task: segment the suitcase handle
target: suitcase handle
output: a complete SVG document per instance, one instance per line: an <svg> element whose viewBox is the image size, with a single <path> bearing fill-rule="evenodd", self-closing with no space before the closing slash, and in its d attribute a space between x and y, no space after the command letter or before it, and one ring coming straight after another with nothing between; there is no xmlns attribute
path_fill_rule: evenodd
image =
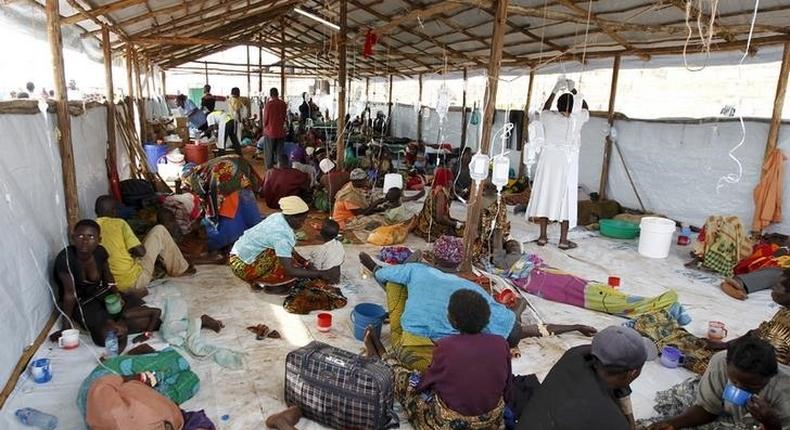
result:
<svg viewBox="0 0 790 430"><path fill-rule="evenodd" d="M320 346L307 353L305 356L305 361L309 361L314 354L323 352L328 349L333 349L335 355L343 355L342 359L336 361L332 360L331 362L336 365L347 367L352 373L356 373L361 366L362 368L365 359L358 355L344 350L338 349L326 344L321 344ZM350 366L345 366L347 362Z"/></svg>

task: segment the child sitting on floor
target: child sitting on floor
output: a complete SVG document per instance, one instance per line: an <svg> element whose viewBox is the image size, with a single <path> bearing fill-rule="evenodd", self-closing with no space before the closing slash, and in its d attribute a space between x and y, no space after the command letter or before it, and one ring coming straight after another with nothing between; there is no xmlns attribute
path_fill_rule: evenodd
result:
<svg viewBox="0 0 790 430"><path fill-rule="evenodd" d="M332 283L337 283L340 279L340 269L345 257L344 249L342 244L337 238L340 228L338 223L332 219L328 219L323 222L320 234L325 243L311 248L304 256L313 265L316 270L330 270L331 280L326 279Z"/></svg>

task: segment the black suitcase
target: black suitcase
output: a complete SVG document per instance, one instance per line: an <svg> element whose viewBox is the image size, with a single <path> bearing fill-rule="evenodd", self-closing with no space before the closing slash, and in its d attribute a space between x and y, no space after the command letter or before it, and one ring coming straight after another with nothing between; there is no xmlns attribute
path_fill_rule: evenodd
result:
<svg viewBox="0 0 790 430"><path fill-rule="evenodd" d="M392 370L381 361L365 358L320 342L315 341L306 346L290 352L286 357L285 391L285 401L290 406L299 406L305 417L329 427L341 430L381 430L398 426L398 419L393 409L394 395Z"/></svg>

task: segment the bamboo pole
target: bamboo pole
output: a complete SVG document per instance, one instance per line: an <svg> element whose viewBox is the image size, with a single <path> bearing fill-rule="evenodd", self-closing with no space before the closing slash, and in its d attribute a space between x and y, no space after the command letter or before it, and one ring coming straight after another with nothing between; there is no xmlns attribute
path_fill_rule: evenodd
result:
<svg viewBox="0 0 790 430"><path fill-rule="evenodd" d="M109 29L106 26L102 28L102 44L104 57L105 77L106 94L107 104L107 155L109 162L107 167L115 170L117 161L116 150L115 100L112 70L112 57L110 43ZM118 172L109 172L115 174Z"/></svg>
<svg viewBox="0 0 790 430"><path fill-rule="evenodd" d="M127 107L126 112L129 117L130 122L133 123L132 119L134 93L135 95L133 80L133 56L132 52L131 45L126 45L126 56L125 63L126 61L127 83L127 94L126 101Z"/></svg>
<svg viewBox="0 0 790 430"><path fill-rule="evenodd" d="M482 153L488 153L491 145L491 137L496 104L496 100L504 36L506 27L508 0L494 0L494 7L495 13L490 58L488 65L488 84L486 89L485 106L483 118L482 138L480 144ZM464 237L464 255L460 271L470 271L473 263L473 252L475 243L477 239L482 207L482 187L476 187L471 195L467 210L466 227Z"/></svg>
<svg viewBox="0 0 790 430"><path fill-rule="evenodd" d="M533 92L534 70L532 70L529 75L528 92L524 110L524 117L521 135L522 147L521 145L522 156L519 162L519 177L523 176L525 167L523 156L526 149L526 143L528 139L529 115L529 105L530 107Z"/></svg>
<svg viewBox="0 0 790 430"><path fill-rule="evenodd" d="M467 77L467 69L465 66L463 69L463 84L462 99L461 122L461 146L463 149L466 145L467 135L467 82L468 84Z"/></svg>
<svg viewBox="0 0 790 430"><path fill-rule="evenodd" d="M417 113L417 128L416 132L417 138L417 142L420 143L422 142L422 129L423 121L422 112L424 108L422 105L423 91L423 75L421 72L418 76L418 98L417 102L420 107ZM436 143L441 143L440 141Z"/></svg>
<svg viewBox="0 0 790 430"><path fill-rule="evenodd" d="M336 163L339 169L343 169L343 164L345 148L345 127L346 105L347 56L346 55L347 33L347 0L340 0L340 12L339 23L340 27L338 45L338 59L339 65L338 84L339 88L338 95L337 139L337 148Z"/></svg>
<svg viewBox="0 0 790 430"><path fill-rule="evenodd" d="M778 139L787 87L788 83L788 78L790 74L790 41L784 43L783 58L781 65L775 96L773 111L771 119L767 142L764 157L764 163L771 153L776 147L778 143Z"/></svg>
<svg viewBox="0 0 790 430"><path fill-rule="evenodd" d="M281 71L280 82L281 92L283 100L285 100L286 88L286 72L285 68L286 64L286 53L285 49L286 45L285 22L285 17L281 15L280 19L281 29L280 39L281 37L281 47L280 51L281 67ZM344 56L341 58L345 58L345 54Z"/></svg>
<svg viewBox="0 0 790 430"><path fill-rule="evenodd" d="M205 80L205 85L209 85L209 79L208 66L208 62L204 62Z"/></svg>
<svg viewBox="0 0 790 430"><path fill-rule="evenodd" d="M599 189L599 200L606 200L606 190L608 182L612 148L612 140L609 134L607 135L604 146L603 162L602 167ZM608 122L611 129L614 123L616 95L621 58L618 54L614 58L608 110Z"/></svg>
<svg viewBox="0 0 790 430"><path fill-rule="evenodd" d="M53 66L53 76L55 87L55 94L54 99L57 111L58 140L64 189L67 221L70 231L80 218L79 210L75 168L72 143L70 118L68 108L67 89L65 75L59 5L59 0L46 0L47 31Z"/></svg>
<svg viewBox="0 0 790 430"><path fill-rule="evenodd" d="M371 78L367 77L365 79L365 95L366 103L369 98L369 89L370 79Z"/></svg>

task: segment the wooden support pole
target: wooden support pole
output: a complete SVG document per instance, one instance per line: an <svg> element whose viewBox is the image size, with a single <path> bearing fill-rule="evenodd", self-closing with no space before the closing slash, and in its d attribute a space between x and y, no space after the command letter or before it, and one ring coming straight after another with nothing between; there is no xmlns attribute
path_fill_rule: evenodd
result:
<svg viewBox="0 0 790 430"><path fill-rule="evenodd" d="M496 108L496 102L503 43L506 26L508 0L493 0L493 7L495 11L492 41L487 75L488 79L486 90L485 105L483 117L482 138L480 144L482 153L489 153L494 116ZM470 271L473 263L473 252L477 238L482 206L482 187L475 187L467 207L467 217L464 238L464 255L460 271Z"/></svg>
<svg viewBox="0 0 790 430"><path fill-rule="evenodd" d="M366 103L369 99L369 93L370 79L371 78L367 77L365 79L365 95Z"/></svg>
<svg viewBox="0 0 790 430"><path fill-rule="evenodd" d="M772 151L775 149L778 143L778 139L787 87L788 83L788 78L790 74L790 41L784 43L783 57L778 80L772 116L768 136L764 157L764 161L767 160Z"/></svg>
<svg viewBox="0 0 790 430"><path fill-rule="evenodd" d="M280 83L282 99L285 100L286 90L286 69L285 71L286 63L286 50L285 17L281 15L280 20L281 28L281 32L280 36L281 42L280 56L281 62L281 70ZM345 54L344 54L342 58L345 58ZM343 48L343 49L345 53L345 48Z"/></svg>
<svg viewBox="0 0 790 430"><path fill-rule="evenodd" d="M247 96L249 97L251 94L252 89L251 82L251 77L250 54L250 46L246 44L246 67L247 89Z"/></svg>
<svg viewBox="0 0 790 430"><path fill-rule="evenodd" d="M204 60L205 85L209 85L209 77L208 66L208 62L205 62Z"/></svg>
<svg viewBox="0 0 790 430"><path fill-rule="evenodd" d="M258 91L260 96L262 97L263 89L263 50L262 46L259 46L258 59ZM261 104L263 101L261 97Z"/></svg>
<svg viewBox="0 0 790 430"><path fill-rule="evenodd" d="M418 98L417 102L420 107L417 113L417 131L416 129L417 141L418 143L422 142L422 131L423 119L422 112L424 108L422 105L423 91L423 76L421 72L418 77ZM440 141L436 143L441 143Z"/></svg>
<svg viewBox="0 0 790 430"><path fill-rule="evenodd" d="M135 73L135 82L137 91L136 96L137 100L138 116L140 127L140 140L144 143L148 137L147 134L147 122L145 114L145 100L143 96L143 89L141 84L140 67L140 62L134 50L132 50L132 54Z"/></svg>
<svg viewBox="0 0 790 430"><path fill-rule="evenodd" d="M462 148L466 147L467 133L467 122L468 118L467 113L467 86L468 82L467 69L465 66L463 69L463 84L462 99L461 122L461 142L460 144Z"/></svg>
<svg viewBox="0 0 790 430"><path fill-rule="evenodd" d="M125 60L127 76L127 95L132 98L134 94L133 75L133 65L131 45L126 46Z"/></svg>
<svg viewBox="0 0 790 430"><path fill-rule="evenodd" d="M524 159L524 153L526 150L526 143L528 139L529 113L529 108L531 103L533 91L533 86L535 71L531 70L529 75L528 92L524 110L524 116L523 125L521 133L521 138L522 144L521 148L522 156L519 162L519 177L523 176L525 168Z"/></svg>
<svg viewBox="0 0 790 430"><path fill-rule="evenodd" d="M165 70L161 70L161 78L162 92L165 102L167 101L167 97L166 78L166 74Z"/></svg>
<svg viewBox="0 0 790 430"><path fill-rule="evenodd" d="M387 119L387 132L391 137L392 123L392 112L393 104L392 100L393 86L393 76L391 73L389 76L388 97L388 101L387 106L388 106Z"/></svg>
<svg viewBox="0 0 790 430"><path fill-rule="evenodd" d="M609 172L612 148L612 141L609 134L607 135L604 146L603 161L599 189L599 196L600 200L606 200L606 190L608 183ZM621 58L619 55L614 57L608 112L608 121L610 128L614 125L616 95Z"/></svg>
<svg viewBox="0 0 790 430"><path fill-rule="evenodd" d="M65 75L59 5L59 0L46 0L47 33L52 57L55 92L54 100L56 104L57 114L58 139L64 188L66 212L68 225L70 232L80 218L79 210L75 168L72 144L70 117L68 109L67 89Z"/></svg>
<svg viewBox="0 0 790 430"><path fill-rule="evenodd" d="M346 103L347 65L346 45L347 41L347 0L340 0L340 13L339 22L340 28L338 40L338 61L339 65L338 84L339 88L338 95L337 138L337 150L336 163L339 169L343 169L343 165L345 148L345 127Z"/></svg>
<svg viewBox="0 0 790 430"><path fill-rule="evenodd" d="M102 44L104 57L105 77L106 94L107 104L107 150L108 166L115 171L117 162L116 153L116 146L115 103L112 67L112 56L111 51L109 30L106 26L102 28ZM118 172L109 172L114 174Z"/></svg>

